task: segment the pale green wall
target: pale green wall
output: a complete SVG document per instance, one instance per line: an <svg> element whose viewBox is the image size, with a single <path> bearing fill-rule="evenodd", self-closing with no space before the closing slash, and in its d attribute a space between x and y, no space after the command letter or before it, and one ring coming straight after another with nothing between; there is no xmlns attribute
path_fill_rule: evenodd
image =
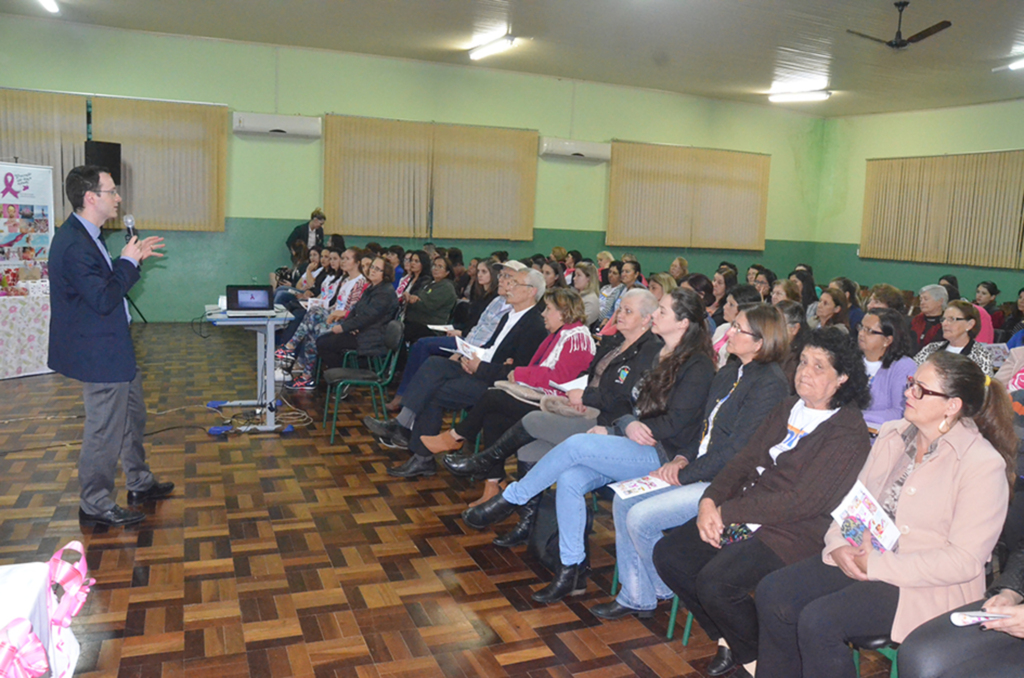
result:
<svg viewBox="0 0 1024 678"><path fill-rule="evenodd" d="M778 108L723 102L676 94L490 70L330 52L131 32L4 15L0 21L0 86L224 103L234 110L314 115L328 113L536 129L543 135L597 141L626 140L689 145L766 153L772 156L765 252L686 251L696 270L706 270L721 258L744 264L761 260L782 274L798 261L814 262L821 278L843 273L870 283L883 279L910 288L933 280L932 268L857 260L855 244L859 239L866 158L1024 148L1024 101L967 108L825 120ZM226 232L210 234L167 233L168 257L149 271L136 299L151 320L181 320L193 317L221 284L265 278L268 269L286 260L282 242L289 229L323 201L321 142L230 136ZM461 242L468 255L499 249L548 252L551 244L601 244L606 219L607 165L556 159L539 159L535 242L510 245L489 241ZM972 280L993 277L1016 290L1013 274L977 269L965 272ZM666 265L672 252L641 251L646 270Z"/></svg>

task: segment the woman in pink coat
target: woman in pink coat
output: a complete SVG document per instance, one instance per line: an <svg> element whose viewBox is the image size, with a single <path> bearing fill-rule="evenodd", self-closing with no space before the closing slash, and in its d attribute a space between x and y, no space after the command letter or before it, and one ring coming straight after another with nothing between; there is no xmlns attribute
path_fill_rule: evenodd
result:
<svg viewBox="0 0 1024 678"><path fill-rule="evenodd" d="M897 643L927 620L980 598L985 590L985 568L1002 528L1014 475L1017 441L1012 428L1012 408L1006 390L966 357L941 351L931 356L908 381L905 418L884 424L859 479L901 532L895 548L886 552L848 543L835 522L826 535L823 557L806 560L771 574L760 583L756 594L759 622L758 678L854 677L855 671L847 642L850 638L887 635Z"/></svg>

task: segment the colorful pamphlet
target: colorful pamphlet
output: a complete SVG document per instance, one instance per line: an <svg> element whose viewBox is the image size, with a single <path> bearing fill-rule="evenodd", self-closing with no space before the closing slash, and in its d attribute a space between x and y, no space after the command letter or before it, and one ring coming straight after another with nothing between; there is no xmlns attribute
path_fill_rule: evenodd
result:
<svg viewBox="0 0 1024 678"><path fill-rule="evenodd" d="M900 535L898 528L881 507L877 500L862 483L858 480L831 515L840 526L842 535L852 546L862 546L867 538L873 549L881 553L892 550L895 546Z"/></svg>
<svg viewBox="0 0 1024 678"><path fill-rule="evenodd" d="M669 483L657 478L648 475L640 478L612 483L608 485L621 499L626 499L670 486Z"/></svg>

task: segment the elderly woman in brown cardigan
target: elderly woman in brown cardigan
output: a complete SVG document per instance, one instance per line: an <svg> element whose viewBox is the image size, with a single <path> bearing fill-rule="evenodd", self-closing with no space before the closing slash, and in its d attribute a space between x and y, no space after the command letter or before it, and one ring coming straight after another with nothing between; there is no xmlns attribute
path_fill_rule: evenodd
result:
<svg viewBox="0 0 1024 678"><path fill-rule="evenodd" d="M712 677L726 674L738 664L752 664L757 659L758 621L752 593L762 577L820 552L833 510L853 485L870 449L869 435L859 408L870 400L864 363L847 334L836 328L814 329L804 347L795 376L797 397L787 398L772 412L750 441L714 479L700 501L697 518L667 534L655 547L653 561L659 577L673 590L711 638L720 641L719 650L705 672ZM735 676L745 676L745 667L738 667Z"/></svg>

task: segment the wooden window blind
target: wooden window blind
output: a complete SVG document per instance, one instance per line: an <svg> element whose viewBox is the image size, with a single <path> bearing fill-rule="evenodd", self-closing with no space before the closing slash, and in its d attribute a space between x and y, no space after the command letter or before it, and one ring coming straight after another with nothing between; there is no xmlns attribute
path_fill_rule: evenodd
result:
<svg viewBox="0 0 1024 678"><path fill-rule="evenodd" d="M609 187L609 212L606 244L622 246L723 248L747 250L763 250L764 246L770 164L770 156L751 153L616 141L612 145Z"/></svg>
<svg viewBox="0 0 1024 678"><path fill-rule="evenodd" d="M1012 268L1024 266L1024 150L930 157L879 159L867 161L865 197L860 257L977 266Z"/></svg>
<svg viewBox="0 0 1024 678"><path fill-rule="evenodd" d="M422 238L429 237L431 124L346 116L326 115L324 130L324 210L330 216L325 226L327 232L347 235Z"/></svg>
<svg viewBox="0 0 1024 678"><path fill-rule="evenodd" d="M105 97L93 97L93 136L95 140L121 143L122 157L122 213L134 213L139 230L223 231L225 227L227 140L229 128L229 112L226 106Z"/></svg>
<svg viewBox="0 0 1024 678"><path fill-rule="evenodd" d="M74 211L64 196L63 186L64 178L70 170L84 162L84 144L86 137L86 96L8 89L0 89L0 160L53 167L53 193L55 214L51 216L51 225L56 228Z"/></svg>
<svg viewBox="0 0 1024 678"><path fill-rule="evenodd" d="M329 216L327 231L353 235L414 238L463 238L532 240L535 205L538 133L534 131L399 121L331 115L325 118L324 207Z"/></svg>

